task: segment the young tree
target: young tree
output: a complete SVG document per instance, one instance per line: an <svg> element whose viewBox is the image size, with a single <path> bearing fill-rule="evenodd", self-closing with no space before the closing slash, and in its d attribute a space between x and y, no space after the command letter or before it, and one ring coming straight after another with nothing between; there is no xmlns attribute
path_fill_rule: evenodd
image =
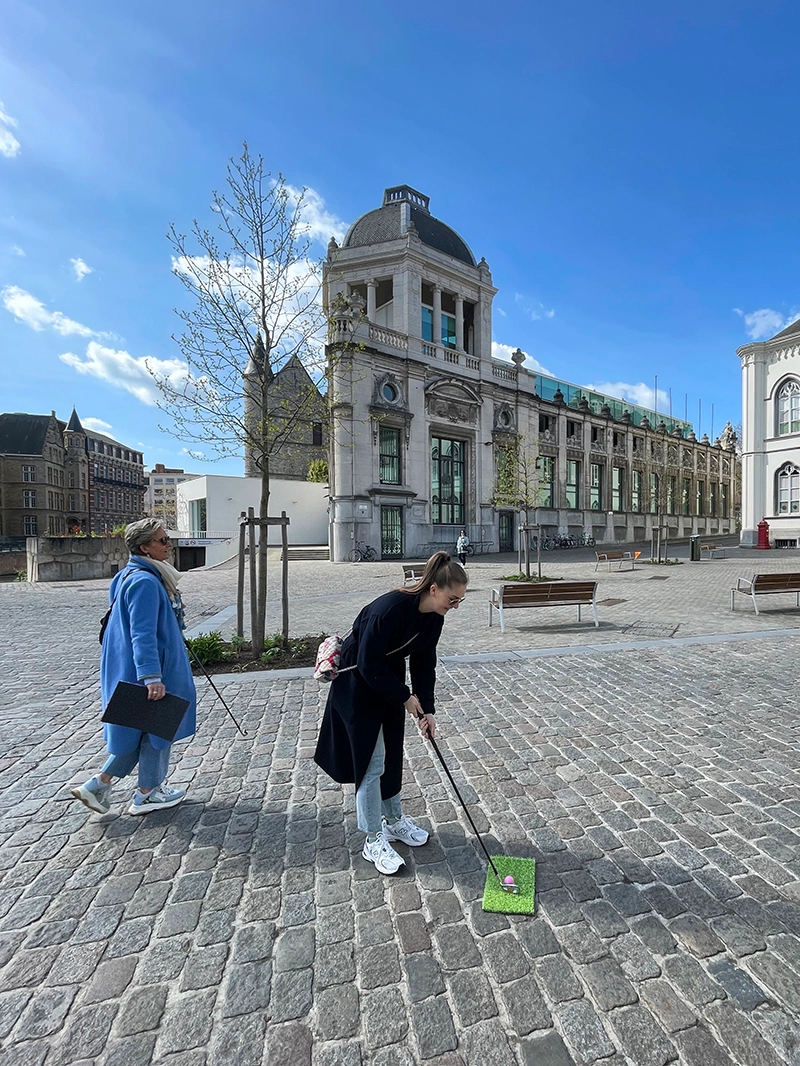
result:
<svg viewBox="0 0 800 1066"><path fill-rule="evenodd" d="M520 436L511 434L508 440L498 445L495 487L492 502L496 507L512 507L520 512L521 525L529 526L531 512L543 504L549 480L538 459L524 444ZM530 577L529 554L525 551L526 576Z"/></svg>
<svg viewBox="0 0 800 1066"><path fill-rule="evenodd" d="M275 177L265 170L262 157L251 155L246 143L240 157L228 163L225 190L212 193L211 209L219 220L212 230L195 220L188 235L172 225L167 236L173 251L173 270L189 296L188 306L177 310L184 331L175 338L185 365L167 376L153 373L160 394L159 407L169 415L180 439L202 442L220 458L245 452L246 474L261 477L259 519L268 519L271 457L292 445L304 425L319 423L320 387L325 377L326 318L321 301L321 265L310 256L311 237L304 216L305 190L297 193L280 173ZM260 526L255 604L251 604L253 650L263 647L266 619L267 527ZM290 366L291 388L276 388L276 372Z"/></svg>

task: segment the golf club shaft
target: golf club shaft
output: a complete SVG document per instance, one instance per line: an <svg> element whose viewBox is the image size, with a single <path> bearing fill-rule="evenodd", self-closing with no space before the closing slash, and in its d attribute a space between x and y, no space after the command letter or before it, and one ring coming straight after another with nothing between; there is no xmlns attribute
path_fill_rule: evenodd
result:
<svg viewBox="0 0 800 1066"><path fill-rule="evenodd" d="M457 785L433 737L429 735L427 738L430 742L460 802L470 824L499 883L503 884L500 874L496 867L464 801L460 793Z"/></svg>
<svg viewBox="0 0 800 1066"><path fill-rule="evenodd" d="M192 657L200 668L239 732L243 736L248 736L247 731L242 728L233 714L202 663L190 645L186 644L187 647Z"/></svg>

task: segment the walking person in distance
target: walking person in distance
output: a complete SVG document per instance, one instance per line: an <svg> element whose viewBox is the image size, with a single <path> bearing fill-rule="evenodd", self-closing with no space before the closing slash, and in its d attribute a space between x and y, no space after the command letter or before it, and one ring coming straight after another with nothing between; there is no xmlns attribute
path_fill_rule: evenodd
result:
<svg viewBox="0 0 800 1066"><path fill-rule="evenodd" d="M125 568L114 577L109 592L111 610L101 649L101 691L104 710L120 680L146 686L149 700L158 701L168 692L190 701L173 740L188 738L195 733L196 690L184 638L183 606L177 584L181 574L167 561L171 544L158 518L146 518L125 526L125 541L131 555ZM138 785L127 811L137 816L177 805L184 798L185 790L165 786L172 742L126 726L104 723L104 737L109 755L100 772L85 783L72 789L72 795L92 810L103 815L109 811L113 779L127 776L138 766Z"/></svg>
<svg viewBox="0 0 800 1066"><path fill-rule="evenodd" d="M358 828L366 835L362 855L384 874L394 874L405 862L391 845L397 840L413 847L425 845L429 833L402 812L401 797L405 712L414 716L423 737L436 737L434 698L436 651L445 616L464 600L468 578L463 568L442 550L429 558L422 576L415 585L385 593L362 609L343 645L338 676L332 681L314 760L335 782L355 784ZM406 658L409 663L411 689L406 685Z"/></svg>
<svg viewBox="0 0 800 1066"><path fill-rule="evenodd" d="M456 553L463 568L466 566L467 552L469 545L469 539L464 529L462 529L457 539Z"/></svg>

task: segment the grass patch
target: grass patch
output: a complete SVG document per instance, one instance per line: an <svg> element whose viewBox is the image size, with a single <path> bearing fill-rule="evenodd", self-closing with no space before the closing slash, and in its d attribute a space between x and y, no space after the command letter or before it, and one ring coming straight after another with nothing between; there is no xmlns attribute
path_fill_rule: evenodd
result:
<svg viewBox="0 0 800 1066"><path fill-rule="evenodd" d="M273 634L265 639L263 650L254 652L249 641L235 636L226 642L218 631L187 639L186 643L209 673L237 673L314 666L318 647L327 634L311 634L289 638L285 644L281 634ZM192 658L193 673L202 674L201 669Z"/></svg>

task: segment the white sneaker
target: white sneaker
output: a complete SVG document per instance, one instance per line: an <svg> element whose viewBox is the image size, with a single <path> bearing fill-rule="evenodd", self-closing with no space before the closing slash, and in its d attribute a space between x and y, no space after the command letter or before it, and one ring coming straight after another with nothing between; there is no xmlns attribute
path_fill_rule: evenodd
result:
<svg viewBox="0 0 800 1066"><path fill-rule="evenodd" d="M373 862L379 872L388 875L395 874L401 866L406 864L404 859L392 848L383 832L373 841L365 840L362 856L369 861Z"/></svg>
<svg viewBox="0 0 800 1066"><path fill-rule="evenodd" d="M167 809L175 806L181 802L185 795L185 789L169 789L163 784L146 793L142 793L137 789L128 810L130 815L143 815L153 811Z"/></svg>
<svg viewBox="0 0 800 1066"><path fill-rule="evenodd" d="M384 817L383 824L384 835L388 841L400 841L412 847L421 846L428 842L429 836L428 832L406 815L402 815L400 819L392 825L388 824Z"/></svg>
<svg viewBox="0 0 800 1066"><path fill-rule="evenodd" d="M71 795L80 801L91 810L100 814L109 813L112 784L104 785L96 775L84 784L71 789Z"/></svg>

